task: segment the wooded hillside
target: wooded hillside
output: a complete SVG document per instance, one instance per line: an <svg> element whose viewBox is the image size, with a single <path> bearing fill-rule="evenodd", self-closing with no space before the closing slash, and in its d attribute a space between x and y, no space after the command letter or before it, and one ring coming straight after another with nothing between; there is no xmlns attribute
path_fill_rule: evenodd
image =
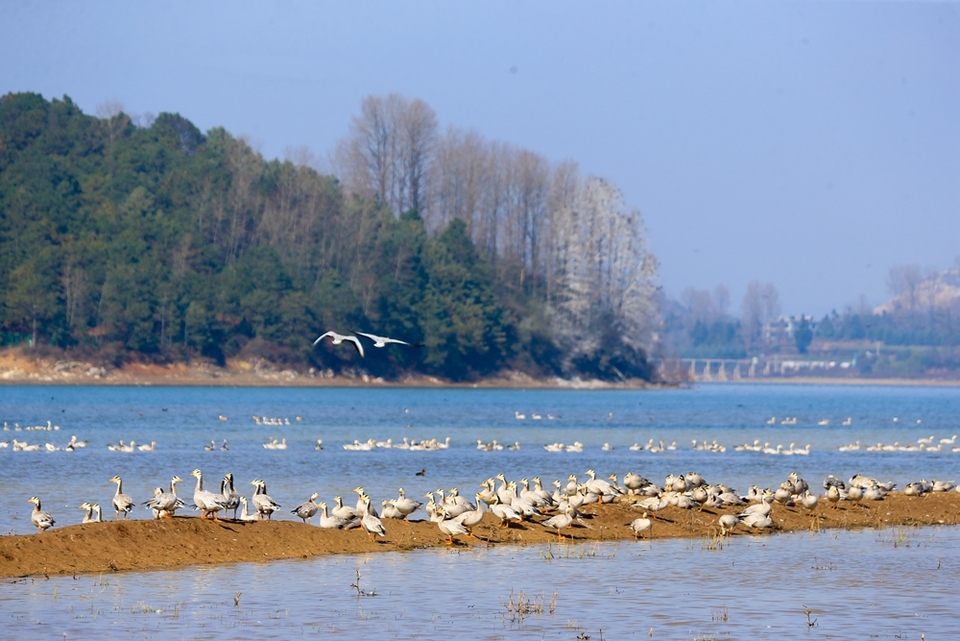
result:
<svg viewBox="0 0 960 641"><path fill-rule="evenodd" d="M537 154L457 130L440 133L427 105L395 96L367 99L337 151L339 180L301 164L264 159L244 142L219 127L204 133L180 115L166 113L137 126L122 110L104 119L85 115L67 98L49 101L36 94L8 94L0 99L0 336L4 344L61 350L118 363L127 360L181 361L201 357L221 362L234 355L257 356L292 367L347 368L387 377L415 371L463 381L511 368L537 375L584 375L608 378L652 376L647 354L654 339L656 261L648 250L640 214L626 206L617 188L602 179L581 177L573 164L553 165ZM311 344L326 329L372 332L426 345L422 348L369 349L362 360L350 347Z"/></svg>

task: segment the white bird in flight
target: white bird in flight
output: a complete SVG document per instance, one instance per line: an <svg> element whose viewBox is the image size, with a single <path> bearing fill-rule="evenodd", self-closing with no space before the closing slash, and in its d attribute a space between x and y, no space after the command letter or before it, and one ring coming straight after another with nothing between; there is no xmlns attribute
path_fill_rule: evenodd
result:
<svg viewBox="0 0 960 641"><path fill-rule="evenodd" d="M359 339L355 336L338 334L337 332L330 330L321 335L315 340L313 344L316 345L326 337L331 337L333 345L339 345L345 341L352 343L357 351L361 358L364 357L364 352L363 347Z"/></svg>
<svg viewBox="0 0 960 641"><path fill-rule="evenodd" d="M425 344L414 344L401 340L358 331L354 333L374 341L374 346L378 348L382 348L391 343L405 345L417 348L423 347Z"/></svg>

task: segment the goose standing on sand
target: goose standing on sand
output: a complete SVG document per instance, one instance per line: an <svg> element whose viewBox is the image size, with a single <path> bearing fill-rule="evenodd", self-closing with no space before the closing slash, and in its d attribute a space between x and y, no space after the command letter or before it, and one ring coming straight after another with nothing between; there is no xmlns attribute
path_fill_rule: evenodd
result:
<svg viewBox="0 0 960 641"><path fill-rule="evenodd" d="M273 512L280 508L280 504L275 503L271 497L267 493L265 482L261 479L256 479L250 483L257 488L253 496L254 507L261 516L266 515L267 519L270 520Z"/></svg>
<svg viewBox="0 0 960 641"><path fill-rule="evenodd" d="M468 529L457 520L451 518L444 507L440 506L437 510L437 513L440 518L437 522L438 527L442 533L448 536L447 545L453 545L454 541L453 537L458 534L468 534Z"/></svg>
<svg viewBox="0 0 960 641"><path fill-rule="evenodd" d="M35 496L27 500L35 505L31 515L31 522L38 528L38 532L42 532L47 529L53 526L55 522L50 512L42 511L40 499Z"/></svg>
<svg viewBox="0 0 960 641"><path fill-rule="evenodd" d="M333 345L339 345L346 341L352 344L361 358L364 358L364 352L362 344L356 336L338 334L337 332L330 330L321 335L314 341L313 345L317 345L319 343L325 338L330 337Z"/></svg>
<svg viewBox="0 0 960 641"><path fill-rule="evenodd" d="M553 528L557 529L558 540L563 539L562 530L568 527L573 523L575 510L571 505L566 504L558 515L552 517L543 522L544 527Z"/></svg>
<svg viewBox="0 0 960 641"><path fill-rule="evenodd" d="M719 517L719 522L721 530L721 536L725 536L728 531L732 532L740 522L740 518L735 515L729 514L724 514Z"/></svg>
<svg viewBox="0 0 960 641"><path fill-rule="evenodd" d="M319 493L313 493L307 501L299 505L290 512L294 514L298 517L301 518L304 523L309 523L311 518L315 515L319 508L315 501L319 496Z"/></svg>
<svg viewBox="0 0 960 641"><path fill-rule="evenodd" d="M494 500L490 507L491 512L500 519L499 528L508 527L508 520L514 520L521 523L524 517L519 513L510 505L502 503L499 495L494 495Z"/></svg>
<svg viewBox="0 0 960 641"><path fill-rule="evenodd" d="M652 519L646 518L648 513L644 512L641 517L634 520L628 525L628 528L635 533L635 539L638 539L642 537L642 533L650 530L652 526Z"/></svg>
<svg viewBox="0 0 960 641"><path fill-rule="evenodd" d="M221 492L225 500L224 505L224 510L233 510L233 517L235 521L237 517L237 511L240 505L239 494L235 489L234 484L234 477L232 473L227 473L224 477Z"/></svg>
<svg viewBox="0 0 960 641"><path fill-rule="evenodd" d="M114 497L113 496L112 504L117 514L117 518L120 518L120 513L123 512L123 518L125 519L127 515L134 507L134 503L129 495L122 493L122 478L118 475L111 478L110 481L117 484L117 490Z"/></svg>
<svg viewBox="0 0 960 641"><path fill-rule="evenodd" d="M148 508L153 510L155 519L166 518L172 518L176 510L186 506L183 502L177 495L175 489L176 484L183 481L179 476L174 476L171 480L169 492L165 492L155 493L154 497L144 503Z"/></svg>
<svg viewBox="0 0 960 641"><path fill-rule="evenodd" d="M472 528L479 524L482 520L484 512L484 503L480 494L475 494L476 508L465 512L455 519L466 528L469 537L477 538L473 533Z"/></svg>
<svg viewBox="0 0 960 641"><path fill-rule="evenodd" d="M422 502L415 501L405 496L403 488L398 488L398 498L396 499L394 504L397 510L399 510L405 519L422 506Z"/></svg>
<svg viewBox="0 0 960 641"><path fill-rule="evenodd" d="M223 498L203 489L202 478L202 473L200 469L195 469L190 474L198 479L194 494L194 504L201 512L201 519L205 518L212 514L215 521L219 521L218 512L223 509Z"/></svg>
<svg viewBox="0 0 960 641"><path fill-rule="evenodd" d="M386 531L380 519L373 514L370 505L370 499L364 493L363 498L363 508L361 522L361 526L367 532L369 541L374 541L374 535L378 535L382 537L386 537Z"/></svg>
<svg viewBox="0 0 960 641"><path fill-rule="evenodd" d="M404 345L416 348L420 348L424 347L424 344L414 344L401 340L357 331L355 334L369 339L374 341L374 347L378 348L382 348L389 344L395 344Z"/></svg>

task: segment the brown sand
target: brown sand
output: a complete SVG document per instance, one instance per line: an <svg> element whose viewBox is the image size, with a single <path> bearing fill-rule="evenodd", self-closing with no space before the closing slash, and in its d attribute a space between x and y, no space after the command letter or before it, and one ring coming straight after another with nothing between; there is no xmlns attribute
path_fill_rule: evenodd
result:
<svg viewBox="0 0 960 641"><path fill-rule="evenodd" d="M387 536L371 542L363 530L337 531L290 521L266 521L246 523L228 521L214 522L192 517L180 517L168 520L132 520L68 526L33 535L0 536L0 577L103 572L181 567L188 565L300 558L331 554L351 554L439 547L448 545L436 524L425 521L411 522L384 520ZM831 528L883 528L892 526L953 525L960 523L960 492L947 492L912 498L895 492L882 501L858 506L843 502L836 508L822 501L812 516L801 507L791 508L774 504L772 515L779 532ZM627 503L585 506L584 525L577 524L566 530L563 545L578 545L597 541L634 540L634 534L625 526L643 511ZM717 523L720 510L686 510L670 507L659 513L645 538L698 538L712 540L720 533ZM507 528L497 528L497 519L488 513L474 531L477 537L457 536L454 545L461 548L480 545L557 543L557 534L536 523L512 524ZM746 527L740 525L732 536L749 535Z"/></svg>

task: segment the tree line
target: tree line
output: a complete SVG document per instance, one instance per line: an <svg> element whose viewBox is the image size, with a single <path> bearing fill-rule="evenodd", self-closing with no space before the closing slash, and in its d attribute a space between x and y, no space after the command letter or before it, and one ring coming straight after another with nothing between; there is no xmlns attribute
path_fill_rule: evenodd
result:
<svg viewBox="0 0 960 641"><path fill-rule="evenodd" d="M892 298L878 307L871 307L862 297L858 306L848 306L841 312L834 310L819 319L804 315L790 320L791 333L785 335L778 292L774 284L755 281L749 284L737 314L730 310L729 290L722 284L713 291L690 288L683 291L678 300L665 300L662 305L666 330L663 347L668 354L690 358L741 358L779 353L806 353L816 339L826 352L844 352L848 358L858 353L864 357L857 361L860 373L905 374L960 369L960 295L960 262L958 258L957 268L923 273L917 265L895 265L888 271L887 288ZM885 346L870 352L867 346Z"/></svg>
<svg viewBox="0 0 960 641"><path fill-rule="evenodd" d="M0 284L0 338L5 346L28 345L121 363L127 360L179 361L202 357L221 363L232 357L258 357L287 366L359 371L390 377L417 371L460 381L511 369L543 376L652 377L649 352L657 330L656 261L648 249L641 216L609 181L580 174L573 163L552 164L538 154L453 128L440 133L434 112L423 102L396 96L366 98L334 155L336 175L325 175L302 163L264 159L243 140L218 127L204 133L180 115L167 113L136 122L117 105L96 117L84 114L68 97L48 101L38 94L20 93L0 97ZM426 345L423 349L372 350L362 362L354 353L325 344L312 347L312 339L325 329L371 331Z"/></svg>

